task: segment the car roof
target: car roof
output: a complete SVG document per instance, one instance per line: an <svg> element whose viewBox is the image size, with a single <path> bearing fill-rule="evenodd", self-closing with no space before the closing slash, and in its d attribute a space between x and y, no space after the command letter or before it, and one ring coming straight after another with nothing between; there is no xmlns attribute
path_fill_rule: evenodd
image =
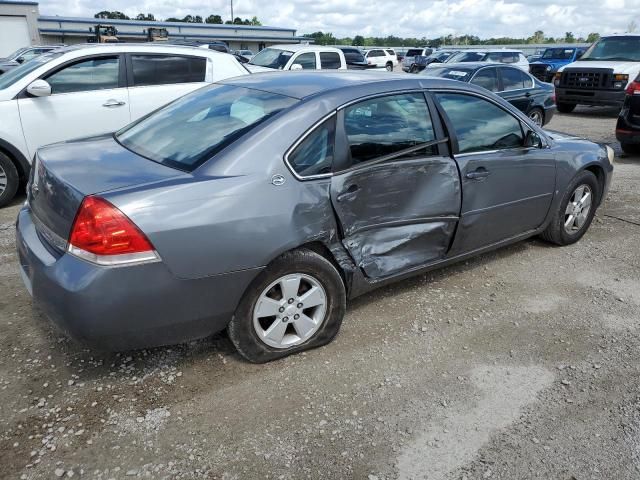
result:
<svg viewBox="0 0 640 480"><path fill-rule="evenodd" d="M217 83L260 90L299 99L340 90L353 88L356 92L355 99L359 90L366 85L370 87L377 86L382 93L387 91L444 87L459 87L466 84L452 80L428 77L420 75L409 75L398 73L362 71L302 71L289 72L272 72L260 73L223 80ZM485 91L479 87L463 87L481 91Z"/></svg>
<svg viewBox="0 0 640 480"><path fill-rule="evenodd" d="M509 68L520 70L523 70L514 64L508 64L496 62L456 62L454 63L447 63L437 64L433 65L433 68L443 67L448 68L475 69L490 67Z"/></svg>
<svg viewBox="0 0 640 480"><path fill-rule="evenodd" d="M337 48L319 45L307 44L279 44L275 45L272 45L266 48L291 51L295 53L302 50L315 50L334 51L338 52Z"/></svg>
<svg viewBox="0 0 640 480"><path fill-rule="evenodd" d="M202 56L229 55L225 53L203 48L189 45L158 43L149 42L151 43L104 43L106 44L94 43L78 44L70 46L59 47L55 51L65 54L70 54L80 52L89 54L98 53L122 53L147 51L150 53L159 53L188 54Z"/></svg>
<svg viewBox="0 0 640 480"><path fill-rule="evenodd" d="M502 52L509 53L522 53L522 51L520 50L514 49L500 48L498 49L463 49L457 50L461 53L467 52L476 53L498 53Z"/></svg>

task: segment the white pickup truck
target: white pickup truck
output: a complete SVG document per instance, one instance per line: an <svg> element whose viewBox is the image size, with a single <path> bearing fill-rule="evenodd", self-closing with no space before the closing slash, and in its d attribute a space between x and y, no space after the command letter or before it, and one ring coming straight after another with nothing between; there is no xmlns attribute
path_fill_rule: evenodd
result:
<svg viewBox="0 0 640 480"><path fill-rule="evenodd" d="M554 79L554 84L556 88L556 100L558 111L564 113L570 113L578 105L613 106L622 107L625 97L625 89L629 82L634 80L640 75L640 34L628 34L604 36L591 46L579 60L563 67L559 70Z"/></svg>
<svg viewBox="0 0 640 480"><path fill-rule="evenodd" d="M276 70L301 70L305 69L318 70L322 69L339 70L346 70L347 66L343 52L336 48L316 45L298 44L290 44L286 45L277 45L271 46L262 50L251 59L249 63L243 64L253 73L257 73L263 71Z"/></svg>

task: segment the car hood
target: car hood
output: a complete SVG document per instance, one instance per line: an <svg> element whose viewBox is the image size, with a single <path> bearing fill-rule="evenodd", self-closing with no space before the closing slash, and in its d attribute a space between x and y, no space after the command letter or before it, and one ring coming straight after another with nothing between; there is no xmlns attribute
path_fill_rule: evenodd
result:
<svg viewBox="0 0 640 480"><path fill-rule="evenodd" d="M245 63L243 66L248 69L251 73L255 73L270 72L278 71L279 70L275 69L259 66L248 63Z"/></svg>
<svg viewBox="0 0 640 480"><path fill-rule="evenodd" d="M559 71L563 71L567 68L582 68L586 69L597 68L606 68L613 69L614 73L627 74L637 74L640 69L640 63L638 62L601 61L576 61L565 66Z"/></svg>

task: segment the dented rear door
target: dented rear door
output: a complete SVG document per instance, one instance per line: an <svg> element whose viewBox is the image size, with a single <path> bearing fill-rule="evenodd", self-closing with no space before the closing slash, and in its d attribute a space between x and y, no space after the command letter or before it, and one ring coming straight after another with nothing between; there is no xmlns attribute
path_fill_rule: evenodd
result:
<svg viewBox="0 0 640 480"><path fill-rule="evenodd" d="M383 278L421 267L444 257L449 249L458 221L461 204L461 193L459 175L455 161L444 153L438 142L438 126L433 126L425 98L422 93L408 93L368 99L345 108L340 115L344 128L337 136L343 135L349 159L347 168L332 176L331 198L342 228L344 246L367 277L374 279ZM342 143L337 138L336 149Z"/></svg>

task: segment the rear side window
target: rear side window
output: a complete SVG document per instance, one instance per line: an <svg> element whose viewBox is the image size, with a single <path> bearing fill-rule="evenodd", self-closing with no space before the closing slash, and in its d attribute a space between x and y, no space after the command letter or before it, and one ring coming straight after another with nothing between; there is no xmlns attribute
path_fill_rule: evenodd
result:
<svg viewBox="0 0 640 480"><path fill-rule="evenodd" d="M345 127L353 165L375 159L379 157L395 153L419 144L433 141L435 136L431 120L424 96L420 94L403 94L370 99L348 107L345 111ZM436 146L429 146L422 150L407 154L406 157L411 157L428 155L436 153Z"/></svg>
<svg viewBox="0 0 640 480"><path fill-rule="evenodd" d="M204 82L206 70L206 58L180 56L162 55L132 55L133 86L138 86L159 85L185 83Z"/></svg>
<svg viewBox="0 0 640 480"><path fill-rule="evenodd" d="M341 65L340 57L338 53L334 52L320 52L320 56L321 66L322 69L339 69Z"/></svg>
<svg viewBox="0 0 640 480"><path fill-rule="evenodd" d="M316 69L316 57L315 52L306 52L308 53L303 53L299 55L294 59L293 64L297 64L301 65L303 69Z"/></svg>
<svg viewBox="0 0 640 480"><path fill-rule="evenodd" d="M510 114L492 103L483 99L469 95L448 93L440 93L435 95L447 115L455 131L459 146L459 153L464 153L515 148L523 146L524 138L520 122Z"/></svg>
<svg viewBox="0 0 640 480"><path fill-rule="evenodd" d="M409 49L406 54L407 57L411 57L418 56L422 55L422 49Z"/></svg>
<svg viewBox="0 0 640 480"><path fill-rule="evenodd" d="M334 153L335 116L324 122L313 130L295 149L288 157L289 163L298 175L305 177L322 174L331 173Z"/></svg>
<svg viewBox="0 0 640 480"><path fill-rule="evenodd" d="M396 52L390 49L386 50L386 51L389 55L393 56L397 55L394 53Z"/></svg>
<svg viewBox="0 0 640 480"><path fill-rule="evenodd" d="M504 91L516 90L520 89L531 88L533 83L530 77L520 70L515 68L502 68L501 72L502 76L503 87Z"/></svg>
<svg viewBox="0 0 640 480"><path fill-rule="evenodd" d="M344 49L343 52L345 56L346 61L349 62L366 62L366 61L363 54L359 50L353 49Z"/></svg>
<svg viewBox="0 0 640 480"><path fill-rule="evenodd" d="M101 57L81 61L68 66L54 73L46 78L47 82L51 85L52 94L70 93L97 90L118 88L119 84L119 57Z"/></svg>
<svg viewBox="0 0 640 480"><path fill-rule="evenodd" d="M498 92L499 90L497 71L495 68L484 68L477 73L473 78L470 83L477 85L493 92Z"/></svg>

